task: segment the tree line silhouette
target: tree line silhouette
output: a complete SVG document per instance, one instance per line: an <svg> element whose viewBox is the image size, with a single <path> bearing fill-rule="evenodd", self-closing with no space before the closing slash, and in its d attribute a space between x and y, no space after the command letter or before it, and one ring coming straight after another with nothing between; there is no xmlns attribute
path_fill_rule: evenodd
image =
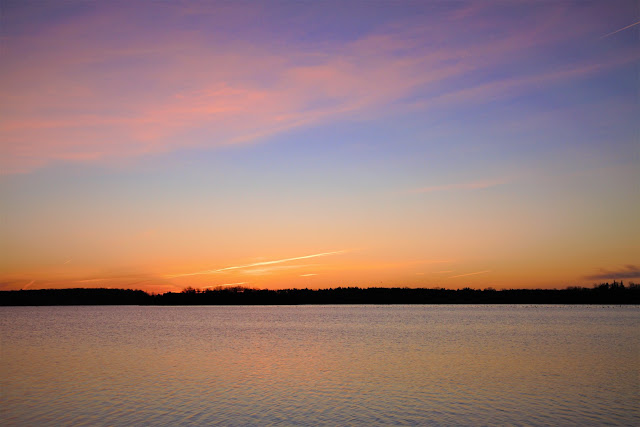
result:
<svg viewBox="0 0 640 427"><path fill-rule="evenodd" d="M640 285L632 283L626 286L621 282L596 284L592 288L580 287L569 287L565 289L516 289L498 290L487 288L482 290L466 288L456 290L440 288L389 288L375 287L371 288L343 287L324 289L282 289L278 290L256 289L238 286L232 287L219 287L202 290L189 287L180 292L169 292L161 294L150 294L140 290L97 288L45 289L37 290L0 291L0 305L9 306L96 305L280 305L325 304L617 304L640 304Z"/></svg>

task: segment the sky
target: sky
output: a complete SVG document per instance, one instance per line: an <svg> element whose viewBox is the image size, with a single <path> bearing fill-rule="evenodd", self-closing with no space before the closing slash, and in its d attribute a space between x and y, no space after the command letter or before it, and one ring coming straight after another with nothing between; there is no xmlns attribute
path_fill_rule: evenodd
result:
<svg viewBox="0 0 640 427"><path fill-rule="evenodd" d="M636 1L233 1L0 1L0 290L83 287L119 287L161 292L234 285L258 288L401 287L456 288L562 288L618 280L640 282L640 7Z"/></svg>

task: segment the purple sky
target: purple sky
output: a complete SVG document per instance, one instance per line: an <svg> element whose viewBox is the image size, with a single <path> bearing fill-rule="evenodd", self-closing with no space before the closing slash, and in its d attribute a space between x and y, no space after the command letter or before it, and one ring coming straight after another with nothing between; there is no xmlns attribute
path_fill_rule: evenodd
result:
<svg viewBox="0 0 640 427"><path fill-rule="evenodd" d="M271 2L53 2L3 1L1 5L0 120L2 228L0 288L113 286L165 290L239 283L255 287L407 286L444 287L561 287L620 277L640 281L638 73L640 17L636 1L505 2L369 1Z"/></svg>

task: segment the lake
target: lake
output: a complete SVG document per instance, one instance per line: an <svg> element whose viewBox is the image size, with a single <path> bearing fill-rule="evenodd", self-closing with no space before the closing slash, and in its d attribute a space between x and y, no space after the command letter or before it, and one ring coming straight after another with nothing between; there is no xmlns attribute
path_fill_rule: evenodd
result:
<svg viewBox="0 0 640 427"><path fill-rule="evenodd" d="M466 425L640 425L640 306L539 306L444 305L364 306L193 306L187 307L123 306L0 307L1 383L0 424L6 425Z"/></svg>

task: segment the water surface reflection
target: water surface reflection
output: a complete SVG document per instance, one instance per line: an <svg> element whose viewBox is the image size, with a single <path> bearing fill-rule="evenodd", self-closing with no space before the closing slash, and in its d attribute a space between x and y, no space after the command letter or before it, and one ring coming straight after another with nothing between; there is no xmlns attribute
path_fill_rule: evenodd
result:
<svg viewBox="0 0 640 427"><path fill-rule="evenodd" d="M0 416L3 425L36 425L222 424L226 425L409 424L613 424L632 425L639 424L638 393L640 309L634 307L568 306L411 306L93 307L0 307L0 324L2 335L2 412Z"/></svg>

